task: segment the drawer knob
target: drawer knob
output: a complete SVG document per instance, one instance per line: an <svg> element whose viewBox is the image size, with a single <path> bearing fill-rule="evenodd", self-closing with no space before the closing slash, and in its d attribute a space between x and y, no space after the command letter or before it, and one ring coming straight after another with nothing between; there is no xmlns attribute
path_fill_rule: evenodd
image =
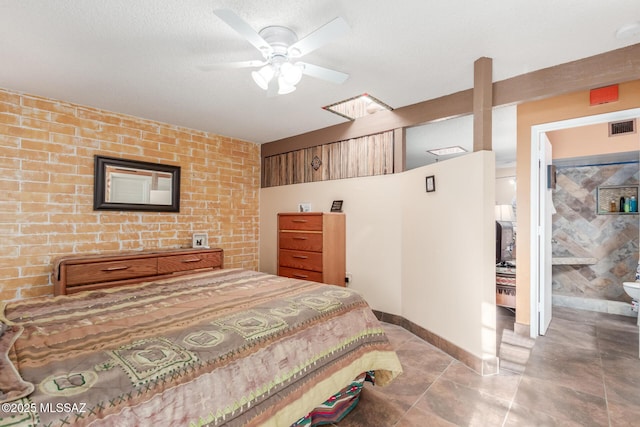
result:
<svg viewBox="0 0 640 427"><path fill-rule="evenodd" d="M308 275L298 274L293 274L293 277L298 278L304 279L308 278Z"/></svg>
<svg viewBox="0 0 640 427"><path fill-rule="evenodd" d="M292 222L299 223L304 223L308 222L307 220L303 219L293 219Z"/></svg>
<svg viewBox="0 0 640 427"><path fill-rule="evenodd" d="M302 236L296 236L292 238L295 240L306 240L309 238Z"/></svg>
<svg viewBox="0 0 640 427"><path fill-rule="evenodd" d="M180 261L183 263L191 263L203 261L199 258L194 258L192 259L187 259Z"/></svg>
<svg viewBox="0 0 640 427"><path fill-rule="evenodd" d="M118 271L125 270L130 268L130 266L114 266L112 267L108 267L101 270L101 271L106 272Z"/></svg>
<svg viewBox="0 0 640 427"><path fill-rule="evenodd" d="M293 258L300 259L308 259L308 256L300 255L294 255Z"/></svg>

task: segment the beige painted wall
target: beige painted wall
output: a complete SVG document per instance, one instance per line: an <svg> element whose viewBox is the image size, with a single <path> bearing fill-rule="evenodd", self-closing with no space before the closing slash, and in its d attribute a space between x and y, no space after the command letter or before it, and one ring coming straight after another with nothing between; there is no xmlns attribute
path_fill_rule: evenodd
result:
<svg viewBox="0 0 640 427"><path fill-rule="evenodd" d="M483 359L495 356L495 234L494 211L495 189L495 160L493 152L482 151L406 172L401 178L403 191L402 214L403 233L402 246L402 302L403 316ZM434 175L436 180L436 193L424 193L425 175Z"/></svg>
<svg viewBox="0 0 640 427"><path fill-rule="evenodd" d="M516 307L516 323L523 325L529 325L531 312L530 307L530 247L531 243L530 228L531 220L530 216L531 138L531 127L535 125L631 109L640 107L640 80L619 84L619 101L595 106L589 106L589 91L577 92L533 102L518 105L517 160L517 219L518 235L517 244L518 261Z"/></svg>
<svg viewBox="0 0 640 427"><path fill-rule="evenodd" d="M402 315L400 278L401 268L401 229L400 190L399 175L388 175L298 184L260 189L260 271L277 274L277 212L297 212L298 204L304 202L311 203L311 210L328 212L333 200L344 200L343 211L346 215L347 270L352 276L350 287L362 293L373 308L392 314Z"/></svg>
<svg viewBox="0 0 640 427"><path fill-rule="evenodd" d="M610 137L608 134L608 123L601 123L592 125L585 126L548 132L547 135L551 142L553 147L553 159L560 159L591 156L603 154L638 151L640 140L640 132L636 132L631 134L618 135Z"/></svg>
<svg viewBox="0 0 640 427"><path fill-rule="evenodd" d="M347 223L347 270L352 276L350 287L362 293L374 309L402 316L439 335L478 357L485 359L495 357L495 299L494 240L495 160L492 152L479 152L398 174L301 184L261 189L260 198L260 270L272 273L276 271L277 255L276 217L278 212L296 210L299 202L310 202L314 211L328 211L333 199L343 199ZM436 193L425 193L425 178L435 174Z"/></svg>

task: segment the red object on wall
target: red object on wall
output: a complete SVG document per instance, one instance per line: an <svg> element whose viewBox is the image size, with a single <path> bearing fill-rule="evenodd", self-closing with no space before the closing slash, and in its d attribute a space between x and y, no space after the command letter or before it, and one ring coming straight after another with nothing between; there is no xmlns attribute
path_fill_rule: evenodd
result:
<svg viewBox="0 0 640 427"><path fill-rule="evenodd" d="M590 90L590 106L597 105L612 102L618 100L618 84L614 84L616 85L612 85Z"/></svg>

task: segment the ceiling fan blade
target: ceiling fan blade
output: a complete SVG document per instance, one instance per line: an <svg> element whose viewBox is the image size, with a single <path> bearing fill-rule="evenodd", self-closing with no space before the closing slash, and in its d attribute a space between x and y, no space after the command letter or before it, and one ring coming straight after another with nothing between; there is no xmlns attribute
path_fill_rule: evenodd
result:
<svg viewBox="0 0 640 427"><path fill-rule="evenodd" d="M290 55L294 57L300 57L309 53L321 47L339 37L346 34L350 31L350 27L343 18L338 17L321 27L302 39L290 46L288 50Z"/></svg>
<svg viewBox="0 0 640 427"><path fill-rule="evenodd" d="M338 84L342 84L349 78L349 74L307 63L300 62L296 63L303 65L303 74Z"/></svg>
<svg viewBox="0 0 640 427"><path fill-rule="evenodd" d="M223 69L234 69L243 68L260 67L267 64L267 61L253 60L247 60L249 61L244 61L224 63L213 64L203 65L199 65L198 68L203 71L209 71Z"/></svg>
<svg viewBox="0 0 640 427"><path fill-rule="evenodd" d="M272 48L251 26L232 11L227 9L218 9L213 12L232 28L246 39L266 57L267 54L271 52Z"/></svg>

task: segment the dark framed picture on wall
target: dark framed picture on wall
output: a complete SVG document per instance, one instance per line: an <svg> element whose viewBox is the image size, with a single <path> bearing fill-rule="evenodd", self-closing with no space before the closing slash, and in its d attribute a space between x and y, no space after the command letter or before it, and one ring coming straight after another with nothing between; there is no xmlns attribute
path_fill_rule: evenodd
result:
<svg viewBox="0 0 640 427"><path fill-rule="evenodd" d="M435 176L433 175L426 177L426 192L435 192Z"/></svg>

